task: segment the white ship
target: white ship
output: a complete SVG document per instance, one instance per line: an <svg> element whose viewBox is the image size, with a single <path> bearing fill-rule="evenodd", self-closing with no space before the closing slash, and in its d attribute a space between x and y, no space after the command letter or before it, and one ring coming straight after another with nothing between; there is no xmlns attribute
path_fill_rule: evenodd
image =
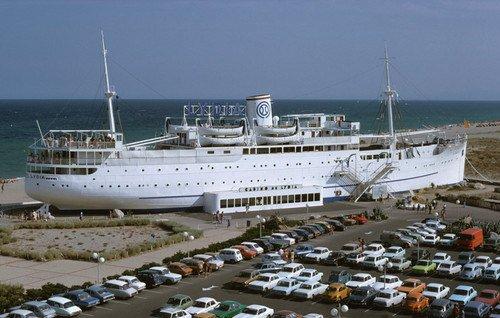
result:
<svg viewBox="0 0 500 318"><path fill-rule="evenodd" d="M396 92L391 88L387 50L385 56L386 87L384 100L389 127L388 135L360 135L360 123L345 121L345 115L299 114L273 118L271 95L265 94L247 97L245 105L224 105L217 107L190 105L184 106L184 116L181 123L173 124L171 118L166 118L164 136L124 144L122 134L116 131L113 112L113 100L116 94L109 84L107 53L103 37L102 41L109 122L109 130L51 130L33 144L27 160L26 191L32 198L54 206L62 210L184 210L193 208L212 213L216 211L233 212L321 205L325 202L348 199L356 201L365 193L378 197L427 187L462 182L464 175L466 136L456 136L452 139L437 138L439 131L395 132L393 125L393 106ZM194 113L201 114L190 125L188 116Z"/></svg>

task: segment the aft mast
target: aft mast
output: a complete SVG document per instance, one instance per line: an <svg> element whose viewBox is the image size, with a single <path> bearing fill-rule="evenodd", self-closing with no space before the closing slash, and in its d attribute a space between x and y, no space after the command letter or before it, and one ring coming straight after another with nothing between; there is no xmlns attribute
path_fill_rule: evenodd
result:
<svg viewBox="0 0 500 318"><path fill-rule="evenodd" d="M396 149L396 138L394 128L393 118L392 103L395 93L395 92L391 87L390 81L389 66L389 62L388 49L386 44L385 49L385 54L384 59L385 69L386 89L385 93L386 97L386 103L387 107L388 119L390 139L390 143L391 157L394 158L394 153Z"/></svg>
<svg viewBox="0 0 500 318"><path fill-rule="evenodd" d="M102 51L104 64L105 78L105 82L106 88L105 95L107 100L108 106L108 116L110 128L111 137L116 141L116 132L114 116L113 109L113 103L112 101L114 96L116 96L116 92L113 90L111 90L109 79L107 60L107 50L105 45L104 34L101 29Z"/></svg>

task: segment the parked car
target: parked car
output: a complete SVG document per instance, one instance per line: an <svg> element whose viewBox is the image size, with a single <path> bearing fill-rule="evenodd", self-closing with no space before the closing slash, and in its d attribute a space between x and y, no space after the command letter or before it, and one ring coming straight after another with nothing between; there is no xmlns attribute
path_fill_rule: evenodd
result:
<svg viewBox="0 0 500 318"><path fill-rule="evenodd" d="M396 272L401 272L410 268L411 266L411 262L410 260L403 257L395 257L397 258L392 258L389 260L392 264L392 267L387 270L391 271Z"/></svg>
<svg viewBox="0 0 500 318"><path fill-rule="evenodd" d="M339 221L338 220L330 219L326 219L325 221L329 223L333 227L335 231L345 231L346 227L346 226Z"/></svg>
<svg viewBox="0 0 500 318"><path fill-rule="evenodd" d="M350 305L357 306L363 306L370 305L378 294L380 292L368 286L363 286L365 287L360 287L352 290L351 293L348 298L348 302Z"/></svg>
<svg viewBox="0 0 500 318"><path fill-rule="evenodd" d="M233 263L237 263L243 260L243 257L240 251L241 250L230 248L226 248L219 251L219 255L224 262Z"/></svg>
<svg viewBox="0 0 500 318"><path fill-rule="evenodd" d="M262 255L261 259L263 263L272 262L281 267L287 264L288 263L284 260L283 259L281 255L275 252L271 252L273 253L269 253Z"/></svg>
<svg viewBox="0 0 500 318"><path fill-rule="evenodd" d="M221 269L224 265L224 261L220 258L207 254L197 254L193 256L193 259L200 261L207 265L210 271L216 271ZM258 244L253 242L251 243L254 244L259 247L260 251L261 250L263 249L261 247L257 245Z"/></svg>
<svg viewBox="0 0 500 318"><path fill-rule="evenodd" d="M490 235L490 237L485 240L483 245L483 249L487 251L496 251L498 252L500 248L500 235Z"/></svg>
<svg viewBox="0 0 500 318"><path fill-rule="evenodd" d="M352 276L351 280L346 283L346 286L352 289L365 286L371 286L376 282L376 278L367 273L358 273L353 276Z"/></svg>
<svg viewBox="0 0 500 318"><path fill-rule="evenodd" d="M49 306L46 302L40 301L28 301L21 305L19 309L32 312L33 314L31 317L49 318L53 318L57 315L55 310ZM26 315L25 316L27 318L31 316ZM24 316L19 316L18 316L20 318Z"/></svg>
<svg viewBox="0 0 500 318"><path fill-rule="evenodd" d="M429 308L428 315L429 317L434 318L450 318L454 315L453 314L454 303L448 299L435 299L431 304Z"/></svg>
<svg viewBox="0 0 500 318"><path fill-rule="evenodd" d="M274 313L274 310L268 307L260 305L253 304L246 307L241 313L233 317L236 318L267 318L271 317Z"/></svg>
<svg viewBox="0 0 500 318"><path fill-rule="evenodd" d="M358 214L356 214L350 215L350 218L354 219L357 223L357 224L361 225L367 223L368 221L368 220L364 214L362 213Z"/></svg>
<svg viewBox="0 0 500 318"><path fill-rule="evenodd" d="M398 291L403 292L407 294L412 293L421 293L425 290L426 286L426 284L420 280L415 278L408 278L403 281L400 287L397 288Z"/></svg>
<svg viewBox="0 0 500 318"><path fill-rule="evenodd" d="M451 233L447 233L442 236L440 242L439 240L439 245L443 246L450 247L454 246L458 238L455 234Z"/></svg>
<svg viewBox="0 0 500 318"><path fill-rule="evenodd" d="M347 255L345 259L345 263L351 266L357 266L361 265L367 255L363 253L359 252L354 252L347 254Z"/></svg>
<svg viewBox="0 0 500 318"><path fill-rule="evenodd" d="M442 263L444 262L451 261L451 256L446 253L442 252L439 252L435 254L432 260L432 262L433 262L438 266Z"/></svg>
<svg viewBox="0 0 500 318"><path fill-rule="evenodd" d="M347 243L342 246L341 251L347 254L354 253L361 253L362 249L362 248L359 244L355 243Z"/></svg>
<svg viewBox="0 0 500 318"><path fill-rule="evenodd" d="M293 311L289 310L281 310L276 312L270 317L273 318L301 318L305 317ZM310 317L313 318L323 318L322 316L320 317ZM314 315L316 314L311 314Z"/></svg>
<svg viewBox="0 0 500 318"><path fill-rule="evenodd" d="M381 244L376 243L372 243L372 244L367 245L365 249L364 248L364 253L368 255L375 256L383 255L385 253L385 249L383 245Z"/></svg>
<svg viewBox="0 0 500 318"><path fill-rule="evenodd" d="M425 259L429 259L431 258L430 251L426 249L414 249L416 250L412 250L410 257L412 264L414 264L419 260Z"/></svg>
<svg viewBox="0 0 500 318"><path fill-rule="evenodd" d="M253 242L257 243L259 246L263 248L264 252L265 253L266 253L270 252L274 250L274 246L270 243L269 244L268 240L257 238L258 239L253 239Z"/></svg>
<svg viewBox="0 0 500 318"><path fill-rule="evenodd" d="M478 279L482 277L483 270L481 266L476 265L473 263L468 263L463 266L459 276L461 279L470 281L473 280Z"/></svg>
<svg viewBox="0 0 500 318"><path fill-rule="evenodd" d="M146 284L146 288L154 288L166 283L166 281L165 277L161 275L157 272L150 270L143 270L139 272L138 271L137 277L138 279Z"/></svg>
<svg viewBox="0 0 500 318"><path fill-rule="evenodd" d="M331 251L327 258L320 260L320 264L327 265L337 266L345 261L346 257L346 254L340 251Z"/></svg>
<svg viewBox="0 0 500 318"><path fill-rule="evenodd" d="M186 312L192 315L194 315L202 313L206 313L216 308L219 304L214 298L208 297L202 297L197 299L196 299L190 307L186 308Z"/></svg>
<svg viewBox="0 0 500 318"><path fill-rule="evenodd" d="M233 288L237 289L241 289L245 288L261 274L258 270L252 269L246 269L241 271L240 270L239 274L234 277L229 283L229 285Z"/></svg>
<svg viewBox="0 0 500 318"><path fill-rule="evenodd" d="M218 306L214 309L209 312L214 315L218 318L231 318L240 313L244 310L246 306L236 301L229 300L225 300L225 301L220 302Z"/></svg>
<svg viewBox="0 0 500 318"><path fill-rule="evenodd" d="M336 303L342 301L346 299L350 296L351 290L351 289L341 283L331 283L333 284L329 284L328 288L324 294L323 293L322 298L323 302L330 303Z"/></svg>
<svg viewBox="0 0 500 318"><path fill-rule="evenodd" d="M160 309L160 313L167 309L171 308L183 310L193 305L193 300L189 296L182 294L175 294L168 299L166 304Z"/></svg>
<svg viewBox="0 0 500 318"><path fill-rule="evenodd" d="M47 300L47 304L55 311L58 316L69 317L76 316L83 312L83 311L70 300L64 297L58 296L53 296L55 297L51 297Z"/></svg>
<svg viewBox="0 0 500 318"><path fill-rule="evenodd" d="M436 283L428 283L422 294L426 297L428 298L432 301L436 299L439 299L444 298L449 294L450 290L450 288L442 284Z"/></svg>
<svg viewBox="0 0 500 318"><path fill-rule="evenodd" d="M292 249L294 252L297 258L302 258L306 256L306 255L310 253L314 250L314 246L310 244L298 244Z"/></svg>
<svg viewBox="0 0 500 318"><path fill-rule="evenodd" d="M481 256L477 256L472 263L482 268L483 270L492 265L492 261L490 257L485 255L479 255Z"/></svg>
<svg viewBox="0 0 500 318"><path fill-rule="evenodd" d="M310 261L311 262L318 262L327 258L331 252L328 248L324 247L315 247L312 252L309 253L304 256L304 260Z"/></svg>
<svg viewBox="0 0 500 318"><path fill-rule="evenodd" d="M275 264L277 263L271 262L268 262L264 263L257 263L253 265L253 268L259 273L276 273L280 271L282 267L282 266Z"/></svg>
<svg viewBox="0 0 500 318"><path fill-rule="evenodd" d="M429 234L425 236L422 242L423 245L428 245L433 246L437 245L440 239L440 236L436 234Z"/></svg>
<svg viewBox="0 0 500 318"><path fill-rule="evenodd" d="M385 289L381 291L380 291L373 301L374 306L379 307L387 308L392 307L403 304L403 303L406 298L406 294L398 291L394 289Z"/></svg>
<svg viewBox="0 0 500 318"><path fill-rule="evenodd" d="M301 282L305 282L307 281L311 282L316 282L320 281L323 275L323 273L315 269L309 269L307 268L302 271L301 272L298 276L294 277L297 280Z"/></svg>
<svg viewBox="0 0 500 318"><path fill-rule="evenodd" d="M294 239L296 244L297 243L303 241L303 240L302 236L298 234L298 233L293 230L282 230L279 232L288 235L289 237Z"/></svg>
<svg viewBox="0 0 500 318"><path fill-rule="evenodd" d="M137 277L128 275L124 275L124 276L117 277L119 278L117 279L125 282L131 287L135 289L139 292L145 289L146 288L146 284L138 280Z"/></svg>
<svg viewBox="0 0 500 318"><path fill-rule="evenodd" d="M469 228L462 231L458 236L456 243L457 247L463 250L475 250L483 245L484 239L483 234L483 230L480 228Z"/></svg>
<svg viewBox="0 0 500 318"><path fill-rule="evenodd" d="M342 283L344 284L351 280L352 275L351 274L349 271L340 269L334 269L330 274L328 279L328 283Z"/></svg>
<svg viewBox="0 0 500 318"><path fill-rule="evenodd" d="M298 228L308 232L309 233L313 236L313 238L317 237L321 235L321 232L316 228L309 225L303 225L305 226L301 226Z"/></svg>
<svg viewBox="0 0 500 318"><path fill-rule="evenodd" d="M295 240L296 239L291 238L285 234L281 233L273 233L271 236L270 240L269 240L272 245L278 246L282 248L288 247L296 243Z"/></svg>
<svg viewBox="0 0 500 318"><path fill-rule="evenodd" d="M479 301L484 303L492 307L493 308L500 303L500 293L498 290L490 289L483 289L475 299L477 301Z"/></svg>
<svg viewBox="0 0 500 318"><path fill-rule="evenodd" d="M301 241L308 241L310 239L314 238L314 235L312 233L305 230L303 229L297 228L293 230L296 233L301 237Z"/></svg>
<svg viewBox="0 0 500 318"><path fill-rule="evenodd" d="M199 275L205 272L205 266L203 261L189 257L188 257L181 259L180 262L185 264L186 266L190 267L193 271L192 273L196 275Z"/></svg>
<svg viewBox="0 0 500 318"><path fill-rule="evenodd" d="M441 263L438 267L436 271L439 276L447 277L451 277L459 275L463 267L456 262L454 261L449 260L451 261L446 261Z"/></svg>
<svg viewBox="0 0 500 318"><path fill-rule="evenodd" d="M480 318L487 317L489 314L491 310L491 306L488 305L482 302L476 301L469 301L463 308L464 318Z"/></svg>
<svg viewBox="0 0 500 318"><path fill-rule="evenodd" d="M186 264L179 262L173 262L168 265L168 267L169 271L180 275L183 277L185 277L193 274L193 269L186 265Z"/></svg>
<svg viewBox="0 0 500 318"><path fill-rule="evenodd" d="M457 263L462 266L468 263L473 262L475 258L475 254L472 252L461 252L460 254L459 252Z"/></svg>
<svg viewBox="0 0 500 318"><path fill-rule="evenodd" d="M96 306L100 303L99 299L92 296L82 289L78 289L76 290L72 290L67 292L62 295L65 298L70 299L73 303L74 304L82 309L90 309Z"/></svg>
<svg viewBox="0 0 500 318"><path fill-rule="evenodd" d="M274 288L277 284L280 279L280 278L277 274L269 273L265 273L263 274L259 274L256 279L252 280L248 285L248 289L261 292L266 292Z"/></svg>
<svg viewBox="0 0 500 318"><path fill-rule="evenodd" d="M244 260L250 260L254 258L258 255L256 251L249 248L243 245L236 245L231 247L232 249L236 249L240 251L241 255L242 255Z"/></svg>
<svg viewBox="0 0 500 318"><path fill-rule="evenodd" d="M500 264L493 264L485 270L484 269L483 275L484 279L488 281L498 282L500 279Z"/></svg>
<svg viewBox="0 0 500 318"><path fill-rule="evenodd" d="M465 285L458 285L454 290L452 294L449 298L450 300L458 303L462 305L466 304L477 296L477 292L473 287Z"/></svg>
<svg viewBox="0 0 500 318"><path fill-rule="evenodd" d="M319 231L321 235L326 233L327 231L324 227L318 224L314 223L309 223L311 224L306 224L308 225L315 228Z"/></svg>
<svg viewBox="0 0 500 318"><path fill-rule="evenodd" d="M417 261L416 265L412 267L412 273L417 274L426 275L432 273L436 270L437 265L430 260L422 259L418 261Z"/></svg>
<svg viewBox="0 0 500 318"><path fill-rule="evenodd" d="M289 296L295 290L300 287L301 282L292 278L286 278L279 280L277 284L271 291L271 293L276 295L283 296Z"/></svg>
<svg viewBox="0 0 500 318"><path fill-rule="evenodd" d="M292 278L296 277L304 270L304 266L302 264L298 263L289 263L283 266L283 267L277 274L279 278Z"/></svg>
<svg viewBox="0 0 500 318"><path fill-rule="evenodd" d="M131 287L127 282L120 280L114 279L106 281L103 285L104 287L116 297L114 298L121 299L128 299L134 297L138 292L135 288Z"/></svg>
<svg viewBox="0 0 500 318"><path fill-rule="evenodd" d="M381 255L369 255L364 258L362 265L365 268L369 268L376 269L387 264L389 260L385 257Z"/></svg>
<svg viewBox="0 0 500 318"><path fill-rule="evenodd" d="M0 315L1 318L37 318L37 316L31 311L23 309L16 309L8 313Z"/></svg>
<svg viewBox="0 0 500 318"><path fill-rule="evenodd" d="M354 220L350 218L343 216L337 216L332 218L339 221L343 224L347 226L351 226L356 224L357 222Z"/></svg>
<svg viewBox="0 0 500 318"><path fill-rule="evenodd" d="M399 233L392 231L384 231L380 236L380 241L384 244L389 246L398 245L396 246L401 246L407 248L413 246L416 241L414 239L404 236L400 233Z"/></svg>
<svg viewBox="0 0 500 318"><path fill-rule="evenodd" d="M498 305L491 311L490 318L500 318L500 305Z"/></svg>
<svg viewBox="0 0 500 318"><path fill-rule="evenodd" d="M406 310L411 313L414 314L419 314L427 310L430 305L429 300L428 298L417 292L412 292L407 295L404 305Z"/></svg>
<svg viewBox="0 0 500 318"><path fill-rule="evenodd" d="M447 225L438 220L429 220L424 224L429 228L434 230L437 232L441 232L445 230L446 230Z"/></svg>
<svg viewBox="0 0 500 318"><path fill-rule="evenodd" d="M154 266L149 268L150 271L153 271L164 277L165 281L165 283L174 284L178 283L182 278L183 275L176 273L171 272L168 268L161 266Z"/></svg>
<svg viewBox="0 0 500 318"><path fill-rule="evenodd" d="M165 308L160 311L161 317L168 318L192 318L192 315L186 312L185 310L176 308Z"/></svg>
<svg viewBox="0 0 500 318"><path fill-rule="evenodd" d="M313 298L322 294L327 290L328 286L328 285L318 282L310 281L306 281L308 282L304 282L298 287L300 288L295 289L292 293L293 296L301 299L313 299Z"/></svg>
<svg viewBox="0 0 500 318"><path fill-rule="evenodd" d="M377 290L390 289L397 289L401 286L403 282L399 279L399 277L392 275L383 275L378 278L376 282L372 287Z"/></svg>
<svg viewBox="0 0 500 318"><path fill-rule="evenodd" d="M401 258L405 256L405 249L399 246L390 246L383 254L383 256L389 259L396 258Z"/></svg>

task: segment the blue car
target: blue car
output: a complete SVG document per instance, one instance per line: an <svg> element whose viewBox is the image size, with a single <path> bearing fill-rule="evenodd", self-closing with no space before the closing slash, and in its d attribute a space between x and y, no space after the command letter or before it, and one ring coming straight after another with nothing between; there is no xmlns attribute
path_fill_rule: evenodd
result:
<svg viewBox="0 0 500 318"><path fill-rule="evenodd" d="M351 280L352 275L351 274L350 272L346 270L336 269L332 271L328 279L328 282L329 284L334 283L342 283L344 284Z"/></svg>
<svg viewBox="0 0 500 318"><path fill-rule="evenodd" d="M473 287L465 285L458 285L454 290L452 294L448 299L452 301L460 304L461 305L465 305L469 302L473 300L477 295L477 292Z"/></svg>
<svg viewBox="0 0 500 318"><path fill-rule="evenodd" d="M113 293L112 293L105 287L102 285L96 284L87 288L85 291L91 296L98 299L100 304L107 302L110 300L115 299L115 297Z"/></svg>
<svg viewBox="0 0 500 318"><path fill-rule="evenodd" d="M479 301L471 301L465 305L463 309L464 314L464 318L480 318L487 317L491 310L491 306Z"/></svg>
<svg viewBox="0 0 500 318"><path fill-rule="evenodd" d="M90 309L95 306L96 306L100 303L99 299L91 296L85 291L81 289L77 290L74 290L66 292L63 296L64 297L71 300L74 304L82 309Z"/></svg>
<svg viewBox="0 0 500 318"><path fill-rule="evenodd" d="M294 248L294 252L297 258L301 258L308 254L312 252L314 248L312 245L308 244L299 244Z"/></svg>

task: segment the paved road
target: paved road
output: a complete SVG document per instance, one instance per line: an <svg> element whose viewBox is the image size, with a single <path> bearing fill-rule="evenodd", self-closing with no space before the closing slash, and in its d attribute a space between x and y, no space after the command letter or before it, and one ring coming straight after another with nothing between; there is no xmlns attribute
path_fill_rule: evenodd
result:
<svg viewBox="0 0 500 318"><path fill-rule="evenodd" d="M177 293L189 294L193 299L203 296L213 297L218 300L235 300L245 304L262 304L278 310L285 309L293 310L301 314L318 313L328 316L333 306L312 301L301 301L271 298L243 291L237 291L223 288L222 286L241 270L250 267L251 263L259 261L255 260L234 265L227 264L224 269L205 277L193 277L184 280L176 286L162 286L156 289L144 291L133 299L126 301L115 301L83 313L84 316L101 317L149 317L166 302L169 297ZM395 229L407 225L423 218L422 214L410 213L390 213L396 216L385 222L377 223L371 222L365 225L349 227L347 231L323 236L309 242L317 246L325 246L331 249L338 249L344 244L354 240L358 237L364 237L367 242L378 239L380 233L387 229ZM390 311L382 311L368 308L353 308L343 317L355 317L366 314L378 317L393 317L406 314L399 309ZM426 282L441 282L452 289L463 282L453 279L444 279L431 276L420 278ZM498 286L479 281L472 283L464 283L473 286L479 291L486 288L498 289ZM307 265L307 267L315 267L324 273L324 278L328 277L332 267L313 265ZM450 251L451 256L456 259L458 251ZM410 276L406 274L399 274L401 280ZM381 275L381 272L369 271L373 275ZM351 272L355 273L361 271L352 269ZM493 253L480 253L493 256ZM206 287L210 290L202 290Z"/></svg>

